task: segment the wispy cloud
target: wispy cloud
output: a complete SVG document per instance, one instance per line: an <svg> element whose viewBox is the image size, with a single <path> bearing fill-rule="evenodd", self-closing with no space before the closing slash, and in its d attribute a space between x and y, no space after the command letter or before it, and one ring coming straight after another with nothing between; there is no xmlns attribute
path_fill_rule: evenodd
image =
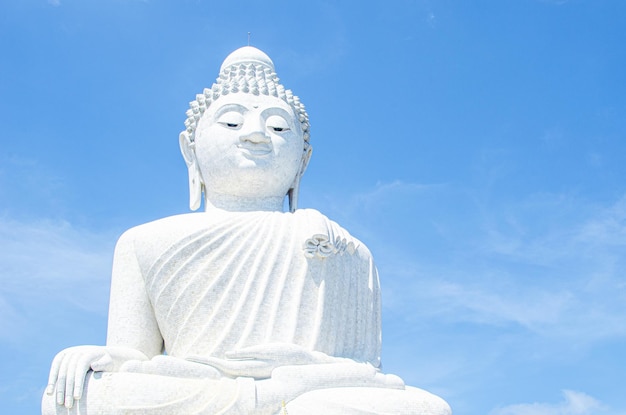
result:
<svg viewBox="0 0 626 415"><path fill-rule="evenodd" d="M59 7L61 5L61 1L59 0L48 0L48 4L53 5L51 6Z"/></svg>
<svg viewBox="0 0 626 415"><path fill-rule="evenodd" d="M6 217L0 217L0 339L5 333L15 339L24 330L28 330L28 325L20 324L37 314L38 310L57 303L60 308L70 307L79 310L105 314L108 301L108 290L112 251L116 235L102 235L75 228L67 222L41 220L28 223L12 220Z"/></svg>
<svg viewBox="0 0 626 415"><path fill-rule="evenodd" d="M577 333L592 341L597 338L626 335L626 330L619 321L626 318L626 288L620 270L626 263L624 247L626 243L626 204L624 198L607 207L588 207L585 202L560 198L561 202L542 206L544 214L551 218L552 223L537 227L532 222L536 214L519 209L502 210L489 226L484 227L482 235L477 233L474 253L485 265L473 271L484 275L471 280L458 277L453 285L440 288L443 296L487 319L490 314L495 322L506 319L547 335L568 337ZM567 211L572 211L577 206L584 214L578 217L567 217ZM516 223L517 231L509 224L502 225L502 218ZM564 216L559 220L557 216L559 211Z"/></svg>
<svg viewBox="0 0 626 415"><path fill-rule="evenodd" d="M427 16L427 21L430 27L434 28L435 26L436 28L437 21L436 17L434 13L435 12L430 11Z"/></svg>
<svg viewBox="0 0 626 415"><path fill-rule="evenodd" d="M561 403L556 404L542 403L517 404L499 408L490 412L490 415L594 415L602 413L604 414L608 413L606 407L600 402L594 398L584 393L570 390L564 390L562 392L564 399Z"/></svg>
<svg viewBox="0 0 626 415"><path fill-rule="evenodd" d="M385 306L417 319L433 319L449 323L460 322L499 327L514 326L556 342L576 341L587 345L602 339L626 336L626 283L619 271L626 265L626 196L611 205L603 206L567 195L543 194L523 196L506 204L481 204L466 195L470 193L447 185L428 185L394 182L376 186L372 191L354 196L342 215L347 218L356 217L367 225L360 233L366 236L366 242L384 255L377 257L385 287ZM402 231L387 228L386 216L406 217ZM395 240L390 237L397 233L415 235L413 240ZM451 204L455 209L445 210Z"/></svg>
<svg viewBox="0 0 626 415"><path fill-rule="evenodd" d="M586 243L595 248L606 246L621 248L626 247L626 195L614 204L607 207L601 208L599 214L595 217L589 220L581 226L576 235L576 240L582 243Z"/></svg>
<svg viewBox="0 0 626 415"><path fill-rule="evenodd" d="M367 192L353 194L348 198L331 198L339 203L330 207L332 217L337 219L351 230L357 229L361 232L365 233L376 232L377 228L367 225L377 223L400 210L414 209L416 204L427 203L434 193L440 194L446 184L430 184L410 183L397 180L392 182L381 182Z"/></svg>
<svg viewBox="0 0 626 415"><path fill-rule="evenodd" d="M23 327L27 323L27 319L20 315L20 313L0 294L0 339L8 340L12 338L15 334L20 332L20 327Z"/></svg>
<svg viewBox="0 0 626 415"><path fill-rule="evenodd" d="M79 344L100 344L104 341L112 254L116 236L113 232L95 232L79 228L66 221L45 219L32 220L14 219L5 214L0 216L0 353L11 358L3 367L5 373L0 378L0 396L7 405L18 405L30 409L16 412L33 413L38 404L52 357L63 348Z"/></svg>
<svg viewBox="0 0 626 415"><path fill-rule="evenodd" d="M53 168L35 159L14 154L5 154L0 150L0 214L7 214L16 217L33 211L36 206L38 216L42 212L47 212L63 210L66 203L65 199L68 192L65 179Z"/></svg>

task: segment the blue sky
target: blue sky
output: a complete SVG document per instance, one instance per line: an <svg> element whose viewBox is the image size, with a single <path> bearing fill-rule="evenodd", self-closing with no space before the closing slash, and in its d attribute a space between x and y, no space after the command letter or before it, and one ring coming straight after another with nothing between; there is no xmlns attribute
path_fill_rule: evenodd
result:
<svg viewBox="0 0 626 415"><path fill-rule="evenodd" d="M360 2L101 0L6 0L0 3L0 350L0 398L5 413L37 413L52 356L68 345L104 344L112 251L117 237L128 227L188 210L186 170L177 145L188 102L214 81L221 61L233 50L250 42L271 55L282 83L301 97L311 117L313 157L302 184L300 207L314 207L340 223L369 246L379 267L383 292L383 364L386 372L399 374L408 383L444 396L458 415L626 415L626 46L626 3L619 0L400 0Z"/></svg>

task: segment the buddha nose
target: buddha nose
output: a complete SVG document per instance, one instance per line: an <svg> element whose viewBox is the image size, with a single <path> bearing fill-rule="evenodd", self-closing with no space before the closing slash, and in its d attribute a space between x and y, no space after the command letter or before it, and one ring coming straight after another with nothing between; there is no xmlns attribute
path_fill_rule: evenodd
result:
<svg viewBox="0 0 626 415"><path fill-rule="evenodd" d="M260 143L269 143L271 139L265 131L264 124L261 120L249 120L245 125L244 123L244 128L240 137L240 141L246 141L257 144Z"/></svg>

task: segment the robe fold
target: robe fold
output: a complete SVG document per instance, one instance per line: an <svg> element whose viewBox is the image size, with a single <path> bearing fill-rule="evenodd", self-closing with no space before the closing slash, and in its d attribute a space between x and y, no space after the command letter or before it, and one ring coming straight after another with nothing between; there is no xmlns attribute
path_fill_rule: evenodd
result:
<svg viewBox="0 0 626 415"><path fill-rule="evenodd" d="M229 212L221 211L170 217L135 228L134 247L149 298L168 354L182 358L192 355L224 357L225 352L255 345L278 342L296 344L310 350L370 363L377 368L380 364L380 294L377 272L368 249L338 225L315 210L299 210L294 213L272 212Z"/></svg>
<svg viewBox="0 0 626 415"><path fill-rule="evenodd" d="M232 212L213 210L209 212L173 216L132 228L120 238L115 254L107 345L135 348L150 357L160 354L161 345L172 358L207 357L227 358L225 353L247 347L276 343L295 344L307 350L353 360L347 364L292 365L288 361L272 372L271 382L295 369L294 378L281 379L284 384L297 384L302 394L290 397L282 409L280 399L266 407L258 408L258 383L267 381L250 377L228 378L193 377L189 374L110 372L88 374L82 398L70 411L44 396L42 413L74 415L112 414L144 415L169 414L282 414L286 410L292 415L323 413L336 414L404 413L418 415L450 415L449 406L440 398L415 388L406 388L398 377L379 373L381 339L381 308L378 276L371 255L365 246L338 225L315 210L299 210L293 213L271 212Z"/></svg>

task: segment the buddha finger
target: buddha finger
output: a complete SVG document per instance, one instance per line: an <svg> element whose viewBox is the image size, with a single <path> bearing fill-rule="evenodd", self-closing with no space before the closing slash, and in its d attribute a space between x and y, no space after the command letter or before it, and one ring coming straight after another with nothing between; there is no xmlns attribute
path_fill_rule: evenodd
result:
<svg viewBox="0 0 626 415"><path fill-rule="evenodd" d="M57 384L56 401L57 405L63 405L65 400L65 383L64 381L62 382L58 382Z"/></svg>
<svg viewBox="0 0 626 415"><path fill-rule="evenodd" d="M182 374L187 375L187 372L181 369L178 370L170 365L162 365L154 360L147 361L131 360L126 362L121 366L119 371L122 372L138 373L154 375L177 376L184 377L186 376L179 376Z"/></svg>
<svg viewBox="0 0 626 415"><path fill-rule="evenodd" d="M131 360L124 362L121 366L119 370L121 372L144 373L148 374L148 364L151 362L145 362L137 360Z"/></svg>
<svg viewBox="0 0 626 415"><path fill-rule="evenodd" d="M275 367L287 364L297 365L298 364L327 363L333 361L325 353L310 351L298 345L292 344L274 343L258 345L237 350L231 351L225 353L228 359L252 359L270 361Z"/></svg>
<svg viewBox="0 0 626 415"><path fill-rule="evenodd" d="M271 343L247 347L240 349L226 352L225 354L228 359L251 359L274 360L282 360L286 357L293 357L299 360L308 360L312 359L310 352L309 352L302 347L294 344L278 343Z"/></svg>
<svg viewBox="0 0 626 415"><path fill-rule="evenodd" d="M70 409L73 407L74 401L73 395L74 391L75 381L75 375L77 364L78 356L73 355L69 357L66 371L65 394L64 404L66 408Z"/></svg>
<svg viewBox="0 0 626 415"><path fill-rule="evenodd" d="M87 373L91 368L91 361L93 360L93 356L89 355L80 358L77 362L73 373L74 379L73 396L75 400L80 400L82 396L84 384Z"/></svg>
<svg viewBox="0 0 626 415"><path fill-rule="evenodd" d="M49 376L48 385L46 391L47 395L51 395L54 391L55 386L57 382L57 378L59 373L59 369L65 353L60 351L55 357L52 363Z"/></svg>
<svg viewBox="0 0 626 415"><path fill-rule="evenodd" d="M222 368L219 369L223 372L231 376L241 376L252 377L257 379L264 378L269 378L273 369L275 368L275 365L270 362L259 360L241 360L239 361L234 361L230 362Z"/></svg>
<svg viewBox="0 0 626 415"><path fill-rule="evenodd" d="M104 353L97 355L95 361L91 362L90 366L95 372L112 371L114 368L114 362L112 357L110 353Z"/></svg>
<svg viewBox="0 0 626 415"><path fill-rule="evenodd" d="M204 357L196 359L196 357L189 357L188 360L206 364L211 366L230 376L245 376L259 378L269 377L274 366L269 361L253 359L239 360L228 360L211 357Z"/></svg>
<svg viewBox="0 0 626 415"><path fill-rule="evenodd" d="M72 408L74 404L74 400L73 396L69 393L67 393L65 397L64 405L67 409L71 409Z"/></svg>
<svg viewBox="0 0 626 415"><path fill-rule="evenodd" d="M249 360L253 359L274 360L281 355L285 355L286 351L272 345L258 345L236 350L228 351L225 354L228 360Z"/></svg>
<svg viewBox="0 0 626 415"><path fill-rule="evenodd" d="M57 383L56 381L57 388L56 397L56 401L58 405L63 405L65 401L65 394L66 382L67 374L68 358L64 358L61 363L58 372Z"/></svg>
<svg viewBox="0 0 626 415"><path fill-rule="evenodd" d="M150 362L157 367L162 374L169 374L174 376L187 377L196 377L217 379L221 377L219 370L207 364L195 362L175 357L162 355L153 357Z"/></svg>
<svg viewBox="0 0 626 415"><path fill-rule="evenodd" d="M186 361L212 366L217 368L219 366L223 365L226 361L223 359L212 357L202 356L196 355L192 355L185 358Z"/></svg>

